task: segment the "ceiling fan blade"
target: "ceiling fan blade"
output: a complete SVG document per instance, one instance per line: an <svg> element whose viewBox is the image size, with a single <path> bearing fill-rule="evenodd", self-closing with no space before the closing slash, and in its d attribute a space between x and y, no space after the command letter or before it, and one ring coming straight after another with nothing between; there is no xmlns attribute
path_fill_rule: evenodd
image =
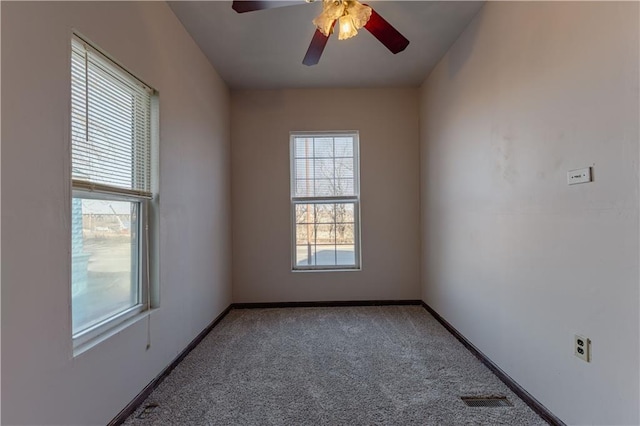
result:
<svg viewBox="0 0 640 426"><path fill-rule="evenodd" d="M373 9L369 20L364 27L366 29L394 54L396 54L406 49L410 41L407 39Z"/></svg>
<svg viewBox="0 0 640 426"><path fill-rule="evenodd" d="M238 13L242 13L260 10L270 9L275 8L287 6L296 5L306 3L304 0L296 1L248 1L243 0L239 1L232 1L232 8Z"/></svg>
<svg viewBox="0 0 640 426"><path fill-rule="evenodd" d="M303 64L309 66L316 65L319 61L325 47L329 38L323 34L317 28L313 37L305 56L303 60Z"/></svg>

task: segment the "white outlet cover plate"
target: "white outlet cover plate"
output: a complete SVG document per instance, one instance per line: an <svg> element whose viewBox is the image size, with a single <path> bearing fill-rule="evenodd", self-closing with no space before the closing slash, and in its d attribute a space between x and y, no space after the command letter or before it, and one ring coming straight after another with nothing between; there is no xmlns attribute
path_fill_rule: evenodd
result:
<svg viewBox="0 0 640 426"><path fill-rule="evenodd" d="M567 172L567 181L568 185L571 185L591 182L591 167L588 167L580 169L572 170Z"/></svg>
<svg viewBox="0 0 640 426"><path fill-rule="evenodd" d="M591 344L590 339L579 335L575 335L574 342L574 355L579 358L587 362L590 362L590 356ZM578 348L582 348L582 353L578 352ZM582 341L582 345L578 344Z"/></svg>

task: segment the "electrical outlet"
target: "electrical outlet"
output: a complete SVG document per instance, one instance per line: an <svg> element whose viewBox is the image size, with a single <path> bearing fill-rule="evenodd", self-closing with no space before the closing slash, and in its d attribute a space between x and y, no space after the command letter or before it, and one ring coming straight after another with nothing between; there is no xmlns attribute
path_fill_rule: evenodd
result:
<svg viewBox="0 0 640 426"><path fill-rule="evenodd" d="M590 362L591 343L590 339L579 335L575 335L574 342L574 352L575 356L587 362Z"/></svg>

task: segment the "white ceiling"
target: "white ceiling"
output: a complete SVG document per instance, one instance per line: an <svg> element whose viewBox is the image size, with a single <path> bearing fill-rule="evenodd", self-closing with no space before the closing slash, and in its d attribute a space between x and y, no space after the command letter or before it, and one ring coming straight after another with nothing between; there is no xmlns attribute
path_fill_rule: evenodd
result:
<svg viewBox="0 0 640 426"><path fill-rule="evenodd" d="M328 42L319 64L309 67L301 64L315 29L311 21L321 10L321 1L239 14L232 10L230 1L175 1L168 4L218 72L232 89L249 88L352 87L383 87L418 86L448 49L482 6L483 1L369 1L371 6L411 42L406 50L394 56L364 28L355 38L341 41L334 34Z"/></svg>

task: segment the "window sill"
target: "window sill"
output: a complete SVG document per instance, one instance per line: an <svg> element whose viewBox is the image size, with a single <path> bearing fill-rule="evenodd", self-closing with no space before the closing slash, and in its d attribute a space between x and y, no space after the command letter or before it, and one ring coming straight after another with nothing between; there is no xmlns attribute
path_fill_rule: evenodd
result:
<svg viewBox="0 0 640 426"><path fill-rule="evenodd" d="M326 268L319 268L315 269L311 268L305 269L292 269L291 272L296 273L319 272L357 272L362 271L362 270L361 266L357 268L338 268L334 269Z"/></svg>
<svg viewBox="0 0 640 426"><path fill-rule="evenodd" d="M121 322L115 325L104 332L94 337L87 341L77 345L74 342L73 353L73 359L84 353L125 329L132 325L149 316L153 313L159 310L159 308L152 308L152 309L144 311Z"/></svg>

